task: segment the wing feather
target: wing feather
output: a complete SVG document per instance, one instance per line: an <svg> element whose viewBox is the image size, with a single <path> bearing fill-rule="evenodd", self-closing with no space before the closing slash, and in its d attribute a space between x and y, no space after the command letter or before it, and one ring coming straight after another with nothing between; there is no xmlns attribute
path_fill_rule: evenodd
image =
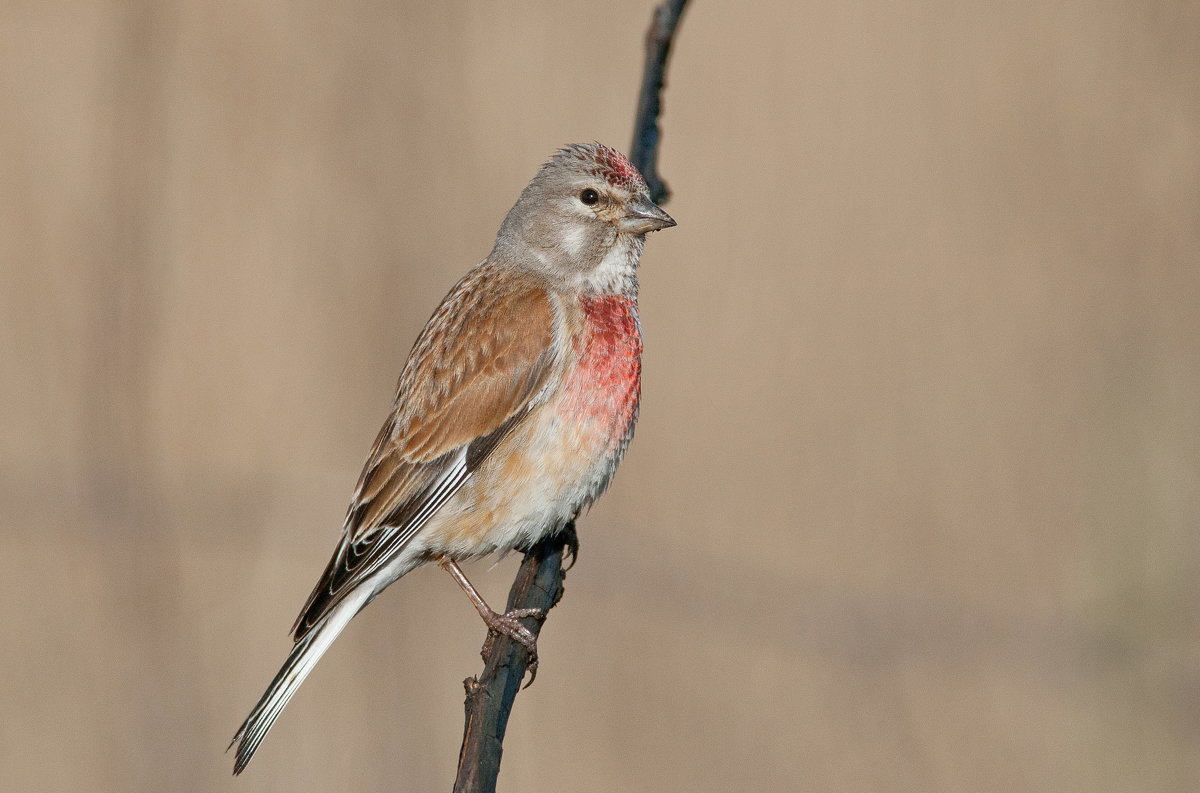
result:
<svg viewBox="0 0 1200 793"><path fill-rule="evenodd" d="M394 409L376 438L347 513L342 540L293 626L294 638L299 642L347 593L391 562L502 440L535 406L556 370L554 309L549 295L539 285L518 283L498 289L486 264L468 274L443 301L414 346L399 380Z"/></svg>

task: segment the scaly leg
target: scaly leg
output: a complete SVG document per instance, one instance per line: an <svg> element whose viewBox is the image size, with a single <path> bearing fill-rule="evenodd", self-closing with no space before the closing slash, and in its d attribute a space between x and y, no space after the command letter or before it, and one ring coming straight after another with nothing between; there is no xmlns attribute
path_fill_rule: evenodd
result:
<svg viewBox="0 0 1200 793"><path fill-rule="evenodd" d="M528 664L532 682L536 675L538 660L536 637L518 621L525 618L545 619L545 611L538 609L515 609L501 614L492 609L472 585L456 562L444 556L439 562L440 566L448 572L468 597L487 626L491 633L506 636L525 647L529 659Z"/></svg>

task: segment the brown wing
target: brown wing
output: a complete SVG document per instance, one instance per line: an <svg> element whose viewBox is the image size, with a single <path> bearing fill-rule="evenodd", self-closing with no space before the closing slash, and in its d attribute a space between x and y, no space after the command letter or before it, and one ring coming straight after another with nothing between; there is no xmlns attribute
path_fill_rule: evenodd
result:
<svg viewBox="0 0 1200 793"><path fill-rule="evenodd" d="M446 297L418 339L400 377L394 410L380 431L360 478L347 514L342 541L292 629L297 641L350 590L393 560L438 508L450 498L538 399L554 369L554 312L545 290L532 284L496 285L486 265L471 272Z"/></svg>

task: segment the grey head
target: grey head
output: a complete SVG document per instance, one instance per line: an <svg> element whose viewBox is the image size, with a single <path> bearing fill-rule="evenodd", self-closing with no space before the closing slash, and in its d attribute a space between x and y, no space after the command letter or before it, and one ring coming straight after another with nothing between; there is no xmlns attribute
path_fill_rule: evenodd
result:
<svg viewBox="0 0 1200 793"><path fill-rule="evenodd" d="M576 282L622 262L635 268L647 233L677 225L669 215L650 200L644 178L621 152L598 143L569 145L557 151L530 182L507 215L498 234L494 255L554 278Z"/></svg>

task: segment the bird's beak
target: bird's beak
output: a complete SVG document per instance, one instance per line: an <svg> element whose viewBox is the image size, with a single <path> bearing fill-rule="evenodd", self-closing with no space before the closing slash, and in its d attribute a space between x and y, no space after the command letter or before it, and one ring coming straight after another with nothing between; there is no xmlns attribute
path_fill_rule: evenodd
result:
<svg viewBox="0 0 1200 793"><path fill-rule="evenodd" d="M665 211L645 197L645 195L637 198L629 205L627 213L617 222L621 232L640 234L672 227L678 224Z"/></svg>

